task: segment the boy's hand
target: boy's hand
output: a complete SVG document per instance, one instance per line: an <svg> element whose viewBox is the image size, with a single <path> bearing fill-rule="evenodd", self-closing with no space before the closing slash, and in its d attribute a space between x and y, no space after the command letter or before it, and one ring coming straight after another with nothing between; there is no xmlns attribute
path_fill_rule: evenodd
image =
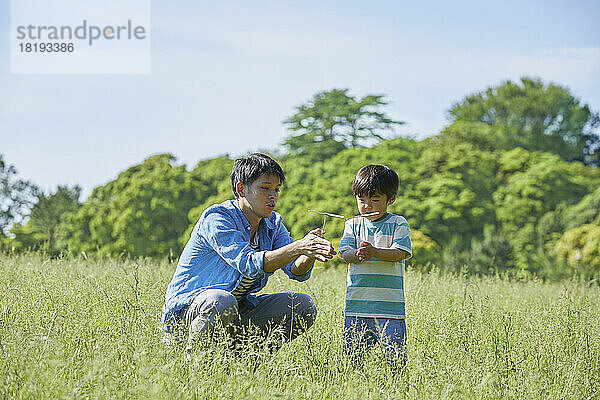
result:
<svg viewBox="0 0 600 400"><path fill-rule="evenodd" d="M363 240L360 244L361 247L357 250L356 254L360 262L363 262L368 260L374 257L375 248L368 242L364 241Z"/></svg>

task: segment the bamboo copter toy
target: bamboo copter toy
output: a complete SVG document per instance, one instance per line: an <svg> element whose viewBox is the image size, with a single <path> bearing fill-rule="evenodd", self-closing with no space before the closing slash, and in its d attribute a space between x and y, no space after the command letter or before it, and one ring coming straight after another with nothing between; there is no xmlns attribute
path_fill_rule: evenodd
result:
<svg viewBox="0 0 600 400"><path fill-rule="evenodd" d="M324 215L322 230L325 231L326 224L328 216L338 218L344 219L346 220L359 217L366 217L376 215L380 214L379 213L378 211L370 213L356 215L351 217L344 217L346 216L331 213L313 210L308 209L307 212L311 212Z"/></svg>

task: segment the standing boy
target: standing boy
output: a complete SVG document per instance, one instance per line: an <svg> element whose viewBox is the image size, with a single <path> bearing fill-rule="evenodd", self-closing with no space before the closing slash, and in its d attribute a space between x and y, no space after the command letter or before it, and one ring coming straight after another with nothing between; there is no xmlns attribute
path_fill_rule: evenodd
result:
<svg viewBox="0 0 600 400"><path fill-rule="evenodd" d="M356 197L359 213L368 216L349 219L346 223L339 250L341 257L349 264L347 284L344 331L345 335L344 351L354 357L360 355L368 348L379 343L384 350L386 358L391 361L397 358L405 361L406 345L406 335L404 285L404 260L412 255L410 230L406 218L386 212L388 206L395 201L399 183L397 174L389 167L382 165L366 165L359 170L353 182L353 191Z"/></svg>

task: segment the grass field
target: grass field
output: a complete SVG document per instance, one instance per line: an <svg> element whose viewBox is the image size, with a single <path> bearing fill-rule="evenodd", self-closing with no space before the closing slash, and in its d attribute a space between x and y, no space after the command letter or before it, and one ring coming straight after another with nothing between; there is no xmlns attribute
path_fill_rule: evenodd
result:
<svg viewBox="0 0 600 400"><path fill-rule="evenodd" d="M572 282L546 284L536 281L514 282L493 278L478 279L408 271L406 279L407 319L409 339L408 362L404 371L391 369L376 350L366 361L362 369L354 369L341 354L341 332L345 277L344 268L318 268L307 283L292 282L282 273L274 274L267 288L268 292L295 290L308 293L314 298L319 310L317 322L310 331L272 356L257 348L250 356L238 358L223 346L196 350L188 362L181 347L167 347L161 343L158 325L165 290L175 266L167 261L102 259L50 259L31 254L18 256L0 256L0 398L281 398L285 399L474 398L600 398L600 291L597 285Z"/></svg>

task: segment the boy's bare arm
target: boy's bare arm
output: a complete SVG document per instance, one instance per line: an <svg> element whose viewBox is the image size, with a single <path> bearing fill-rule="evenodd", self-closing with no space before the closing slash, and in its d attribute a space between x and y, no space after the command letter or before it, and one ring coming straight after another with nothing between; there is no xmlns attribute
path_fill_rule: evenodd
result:
<svg viewBox="0 0 600 400"><path fill-rule="evenodd" d="M375 248L375 255L372 257L387 261L401 261L407 258L407 253L403 250L392 248Z"/></svg>
<svg viewBox="0 0 600 400"><path fill-rule="evenodd" d="M393 248L380 248L372 246L369 242L361 241L361 246L356 253L357 258L363 262L371 258L375 258L386 261L402 261L408 257L408 253L404 250Z"/></svg>

